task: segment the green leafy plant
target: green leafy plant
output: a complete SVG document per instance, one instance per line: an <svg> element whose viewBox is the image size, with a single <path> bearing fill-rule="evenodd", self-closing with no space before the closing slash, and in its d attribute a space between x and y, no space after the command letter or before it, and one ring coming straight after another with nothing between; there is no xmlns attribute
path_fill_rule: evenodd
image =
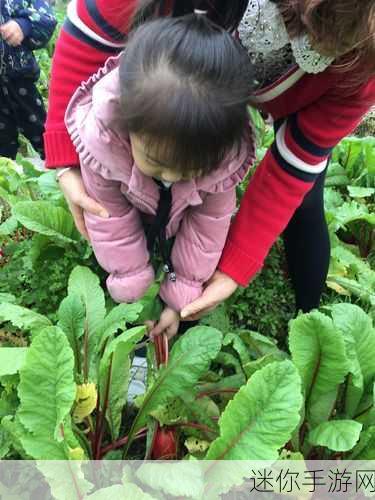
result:
<svg viewBox="0 0 375 500"><path fill-rule="evenodd" d="M54 324L46 317L20 306L3 302L0 307L0 321L11 322L15 327L30 331L32 341L27 351L14 348L0 352L12 359L13 352L15 357L6 376L16 374L19 379L18 387L19 405L3 417L2 424L7 431L8 443L23 456L40 459L99 458L125 445L125 453L134 440L145 435L145 426L150 424L150 415L169 401L179 397L186 402L194 400L197 381L208 370L210 363L217 355L221 346L221 333L210 327L197 327L192 329L175 343L170 353L168 363L150 365L150 370L155 372L127 436L120 437L122 418L130 376L130 358L137 342L141 340L145 332L145 326L138 326L128 329L126 325L137 321L143 307L142 303L117 305L107 313L103 291L99 285L99 280L88 268L76 267L70 275L67 296L62 302L57 313L58 323ZM153 296L147 295L150 301L155 302L156 289ZM48 397L48 405L43 403Z"/></svg>
<svg viewBox="0 0 375 500"><path fill-rule="evenodd" d="M30 160L20 159L17 163L10 160L0 159L0 195L3 207L2 225L0 223L0 245L2 249L2 256L0 260L0 292L12 294L18 304L33 308L42 313L53 317L59 303L65 294L69 275L73 268L78 264L89 264L94 269L98 269L88 245L80 236L74 225L72 217L56 182L54 172L43 173Z"/></svg>

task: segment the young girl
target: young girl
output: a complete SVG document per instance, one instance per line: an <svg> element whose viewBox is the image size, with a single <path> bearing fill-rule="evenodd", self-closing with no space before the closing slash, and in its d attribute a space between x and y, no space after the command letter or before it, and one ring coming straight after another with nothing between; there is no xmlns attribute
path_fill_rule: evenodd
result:
<svg viewBox="0 0 375 500"><path fill-rule="evenodd" d="M283 232L290 273L296 294L296 308L308 311L318 306L327 275L330 253L329 238L324 213L323 193L325 169L333 147L344 137L352 132L375 101L375 0L212 0L208 1L188 0L92 0L87 10L85 0L75 0L68 14L69 18L61 34L54 61L46 135L47 165L52 168L72 166L59 180L69 202L78 227L84 233L85 229L82 220L82 208L100 214L100 207L88 197L82 185L77 158L63 122L65 107L76 86L98 68L108 55L119 50L134 10L141 3L146 3L150 12L156 16L171 13L175 16L183 15L197 8L207 9L209 17L232 32L237 28L236 35L246 50L254 65L258 83L252 102L274 117L277 130L276 139L252 177L229 235L216 273L200 299L191 307L181 312L183 317L219 303L235 291L238 285L247 286L261 267L270 247Z"/></svg>
<svg viewBox="0 0 375 500"><path fill-rule="evenodd" d="M56 21L49 3L44 0L9 0L0 2L0 155L15 159L19 148L18 136L21 131L30 141L35 149L44 158L43 138L44 126L46 114L42 98L37 89L36 82L39 77L40 71L32 50L43 48L47 44L52 35L56 25Z"/></svg>
<svg viewBox="0 0 375 500"><path fill-rule="evenodd" d="M132 302L142 297L154 279L154 271L149 261L157 241L167 274L161 286L160 295L166 306L161 319L169 324L165 331L170 337L177 332L180 310L202 294L202 286L213 274L220 258L236 203L236 186L245 176L254 158L254 150L247 108L252 83L251 64L244 50L233 37L208 19L203 12L197 12L178 19L155 20L140 27L130 36L123 54L108 60L104 68L80 87L71 100L66 116L66 125L80 158L82 176L88 194L104 207L110 216L106 219L85 212L86 227L97 258L101 266L110 273L106 284L111 295L117 302Z"/></svg>

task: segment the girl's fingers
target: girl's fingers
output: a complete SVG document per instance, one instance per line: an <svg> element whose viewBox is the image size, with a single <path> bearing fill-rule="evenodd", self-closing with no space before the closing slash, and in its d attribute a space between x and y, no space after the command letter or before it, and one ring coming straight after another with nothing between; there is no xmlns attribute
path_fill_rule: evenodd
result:
<svg viewBox="0 0 375 500"><path fill-rule="evenodd" d="M170 327L165 331L167 339L170 340L177 334L178 328L172 327Z"/></svg>
<svg viewBox="0 0 375 500"><path fill-rule="evenodd" d="M152 330L155 326L155 321L148 320L144 322L144 326L145 325L147 329L147 333L150 334Z"/></svg>
<svg viewBox="0 0 375 500"><path fill-rule="evenodd" d="M159 321L157 325L154 327L152 329L149 333L150 334L150 338L154 338L157 336L161 335L166 329L166 325L161 321Z"/></svg>

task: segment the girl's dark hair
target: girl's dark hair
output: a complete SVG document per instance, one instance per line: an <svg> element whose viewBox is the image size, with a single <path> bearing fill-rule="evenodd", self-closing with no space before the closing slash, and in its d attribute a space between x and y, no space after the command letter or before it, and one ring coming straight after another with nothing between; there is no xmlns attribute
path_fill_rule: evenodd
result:
<svg viewBox="0 0 375 500"><path fill-rule="evenodd" d="M131 34L120 62L121 101L125 128L131 133L137 134L147 141L146 147L168 164L182 171L202 171L206 173L215 168L232 149L239 146L249 127L247 104L252 91L252 76L250 60L238 41L203 15L191 14L180 18L162 18L145 23Z"/></svg>
<svg viewBox="0 0 375 500"><path fill-rule="evenodd" d="M148 19L168 15L174 17L178 17L193 13L195 9L199 9L207 11L207 15L209 19L226 30L231 31L235 30L238 26L244 14L248 4L248 0L208 0L204 1L200 0L139 0L138 8L134 18L134 24L138 25Z"/></svg>

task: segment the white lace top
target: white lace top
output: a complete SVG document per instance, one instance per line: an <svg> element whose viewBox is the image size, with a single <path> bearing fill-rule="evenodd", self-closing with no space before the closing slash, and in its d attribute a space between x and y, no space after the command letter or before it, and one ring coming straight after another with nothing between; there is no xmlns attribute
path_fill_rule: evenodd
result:
<svg viewBox="0 0 375 500"><path fill-rule="evenodd" d="M269 0L249 0L247 9L238 29L239 37L242 44L247 50L254 64L257 83L257 87L261 88L272 83L294 66L298 65L305 73L318 73L323 71L333 62L334 58L323 56L314 50L311 46L308 36L304 35L290 39L282 16L278 9L277 5Z"/></svg>

